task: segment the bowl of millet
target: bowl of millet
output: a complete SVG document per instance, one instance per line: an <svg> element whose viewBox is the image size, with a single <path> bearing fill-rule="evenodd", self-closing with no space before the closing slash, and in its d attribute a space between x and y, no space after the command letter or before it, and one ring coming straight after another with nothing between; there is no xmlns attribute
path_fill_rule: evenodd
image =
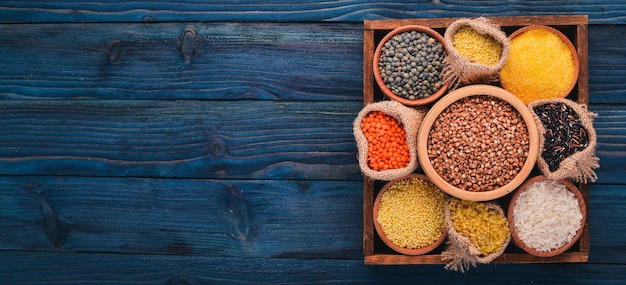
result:
<svg viewBox="0 0 626 285"><path fill-rule="evenodd" d="M488 85L470 85L451 92L436 103L425 116L418 133L418 159L425 174L435 185L448 194L463 200L478 201L486 201L499 198L516 189L530 174L535 164L539 149L539 136L536 124L528 107L514 95L499 87Z"/></svg>
<svg viewBox="0 0 626 285"><path fill-rule="evenodd" d="M423 255L437 248L447 236L445 217L446 194L439 189L423 174L411 174L404 177L392 180L386 183L376 196L373 208L373 217L376 233L387 246L396 252L407 255Z"/></svg>
<svg viewBox="0 0 626 285"><path fill-rule="evenodd" d="M378 44L373 57L373 71L375 79L383 94L388 98L399 102L407 106L417 106L429 104L441 97L447 90L448 84L443 82L441 75L444 66L443 61L447 53L443 36L433 29L418 25L406 25L393 30L386 35Z"/></svg>

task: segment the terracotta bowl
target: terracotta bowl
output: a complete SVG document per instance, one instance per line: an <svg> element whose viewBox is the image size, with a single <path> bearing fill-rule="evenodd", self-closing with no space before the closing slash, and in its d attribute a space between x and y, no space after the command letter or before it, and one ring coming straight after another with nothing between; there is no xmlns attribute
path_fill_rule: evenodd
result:
<svg viewBox="0 0 626 285"><path fill-rule="evenodd" d="M534 183L546 180L551 180L546 177L541 175L530 178L521 185L512 197L509 206L507 215L512 239L514 244L533 256L545 257L549 257L558 255L568 250L571 246L575 244L582 234L583 228L586 223L586 215L587 211L584 199L578 188L568 180L555 180L558 182L565 185L567 189L573 193L577 199L582 216L581 225L580 227L571 241L558 248L548 252L536 250L526 245L520 238L514 226L513 217L514 207L520 194L525 191L528 187Z"/></svg>
<svg viewBox="0 0 626 285"><path fill-rule="evenodd" d="M484 201L493 200L502 197L516 189L530 174L535 164L539 151L539 136L537 126L530 111L524 103L514 95L507 91L498 87L487 85L472 85L460 88L448 94L436 103L429 111L426 115L420 127L418 134L418 157L421 167L432 183L442 190L450 195L464 200L477 201ZM517 175L510 181L506 184L498 188L488 191L476 192L458 188L453 185L440 176L431 162L428 153L428 143L430 130L440 113L453 103L465 97L484 95L498 98L510 104L514 109L518 111L524 121L529 133L529 145L528 156ZM460 178L464 173L458 173Z"/></svg>
<svg viewBox="0 0 626 285"><path fill-rule="evenodd" d="M449 84L445 83L443 85L438 91L425 98L412 100L395 94L386 86L380 74L379 63L382 48L386 42L394 36L401 33L415 31L424 33L438 41L443 47L447 55L445 40L442 35L430 28L418 25L406 25L393 30L386 35L379 43L375 51L373 59L373 71L375 79L383 94L390 99L395 100L407 106L419 106L428 104L433 102L443 95L447 91Z"/></svg>
<svg viewBox="0 0 626 285"><path fill-rule="evenodd" d="M377 220L380 201L383 195L387 190L391 186L398 181L407 179L412 178L416 178L421 179L425 181L430 182L430 180L425 175L419 174L411 174L404 177L395 179L390 181L385 184L376 197L374 204L373 211L373 216L374 224L376 231L384 243L393 250L399 253L407 255L420 255L428 253L436 248L444 241L447 236L447 231L444 225L444 229L440 237L436 241L429 245L421 248L412 249L399 246L395 244L390 240L386 236ZM444 193L444 200L446 197Z"/></svg>
<svg viewBox="0 0 626 285"><path fill-rule="evenodd" d="M529 25L521 28L512 33L509 37L510 41L511 40L527 31L532 30L538 29L547 31L552 33L560 38L568 47L572 55L574 63L574 73L572 81L571 81L568 89L564 93L560 94L560 98L564 98L568 96L572 91L576 85L579 75L580 63L577 51L572 43L563 33L556 29L549 26L541 25ZM504 89L507 89L507 81L500 81Z"/></svg>

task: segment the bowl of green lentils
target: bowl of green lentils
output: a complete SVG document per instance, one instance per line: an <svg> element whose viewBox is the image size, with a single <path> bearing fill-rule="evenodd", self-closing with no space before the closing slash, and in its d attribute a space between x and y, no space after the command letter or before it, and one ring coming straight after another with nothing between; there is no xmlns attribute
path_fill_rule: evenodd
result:
<svg viewBox="0 0 626 285"><path fill-rule="evenodd" d="M386 35L378 44L374 54L373 71L375 79L383 94L388 98L399 102L407 106L416 106L425 105L433 102L443 95L448 89L448 84L443 81L441 75L444 65L443 61L447 53L443 36L433 29L418 25L406 25L393 30Z"/></svg>

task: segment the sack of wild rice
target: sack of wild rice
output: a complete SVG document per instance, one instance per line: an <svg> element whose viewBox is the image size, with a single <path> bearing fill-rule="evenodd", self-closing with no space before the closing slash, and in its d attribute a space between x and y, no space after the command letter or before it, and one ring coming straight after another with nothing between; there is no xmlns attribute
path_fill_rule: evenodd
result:
<svg viewBox="0 0 626 285"><path fill-rule="evenodd" d="M592 121L596 114L588 111L585 105L566 99L560 98L556 99L537 100L530 103L529 107L538 126L540 143L540 152L537 161L538 167L545 176L553 180L564 179L570 179L582 183L593 182L598 178L594 170L599 167L599 159L595 153L597 142L596 133Z"/></svg>
<svg viewBox="0 0 626 285"><path fill-rule="evenodd" d="M371 179L387 181L408 175L418 168L416 144L418 129L426 113L426 109L421 107L415 108L407 107L396 101L382 101L367 105L360 111L353 124L353 131L357 144L359 165L363 174Z"/></svg>

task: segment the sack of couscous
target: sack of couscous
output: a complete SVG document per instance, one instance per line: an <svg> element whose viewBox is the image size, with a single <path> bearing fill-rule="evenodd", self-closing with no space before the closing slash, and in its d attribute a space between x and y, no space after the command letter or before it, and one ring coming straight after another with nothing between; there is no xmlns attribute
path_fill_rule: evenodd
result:
<svg viewBox="0 0 626 285"><path fill-rule="evenodd" d="M444 61L444 67L442 73L443 81L450 84L449 90L453 90L464 85L475 84L488 84L498 80L498 75L507 60L510 45L510 41L504 31L497 25L492 23L486 18L481 17L474 19L459 19L452 23L446 30L444 37L446 46L448 53Z"/></svg>
<svg viewBox="0 0 626 285"><path fill-rule="evenodd" d="M445 213L445 217L448 229L448 237L447 248L442 253L442 260L448 262L444 268L450 270L464 272L471 266L475 267L477 263L489 263L502 254L510 242L511 236L507 218L500 205L494 202L482 202L462 200L457 198L449 198Z"/></svg>
<svg viewBox="0 0 626 285"><path fill-rule="evenodd" d="M353 124L353 131L357 144L359 165L363 174L371 179L388 181L411 174L418 167L417 156L417 133L427 110L421 107L415 108L407 107L396 101L382 101L367 105L360 111Z"/></svg>

